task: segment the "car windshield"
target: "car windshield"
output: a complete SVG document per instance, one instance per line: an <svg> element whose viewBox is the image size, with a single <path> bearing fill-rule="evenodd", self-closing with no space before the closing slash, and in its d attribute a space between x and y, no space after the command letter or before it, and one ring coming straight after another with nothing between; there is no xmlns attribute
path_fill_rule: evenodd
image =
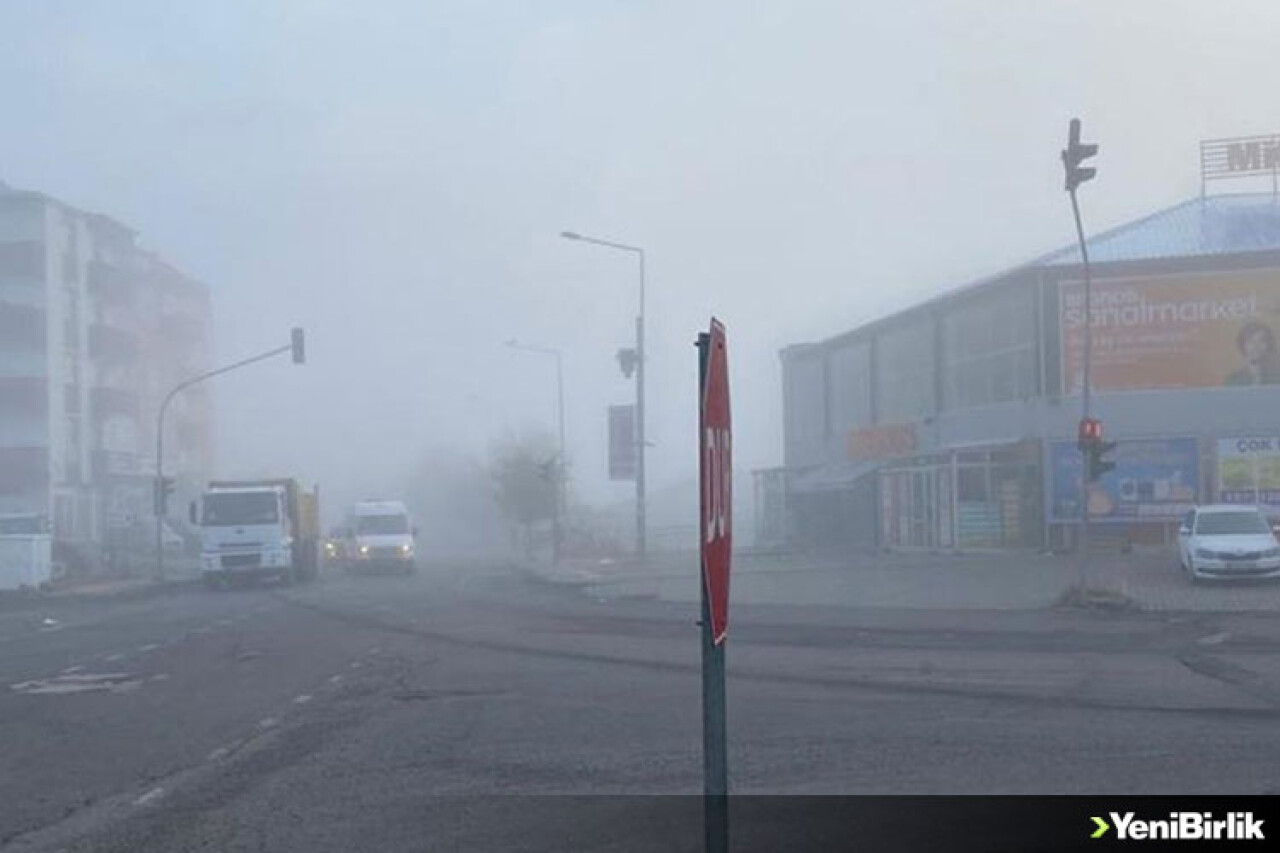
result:
<svg viewBox="0 0 1280 853"><path fill-rule="evenodd" d="M391 515L380 515L360 516L357 520L357 533L362 534L380 535L393 534L404 534L409 532L409 524L407 516L396 514Z"/></svg>
<svg viewBox="0 0 1280 853"><path fill-rule="evenodd" d="M1265 534L1270 532L1270 527L1261 514L1254 512L1218 512L1199 514L1195 530L1196 534L1215 535Z"/></svg>
<svg viewBox="0 0 1280 853"><path fill-rule="evenodd" d="M203 503L203 516L202 523L206 526L232 526L274 524L278 519L277 507L278 503L276 494L272 492L248 492L244 493L214 493L205 496Z"/></svg>

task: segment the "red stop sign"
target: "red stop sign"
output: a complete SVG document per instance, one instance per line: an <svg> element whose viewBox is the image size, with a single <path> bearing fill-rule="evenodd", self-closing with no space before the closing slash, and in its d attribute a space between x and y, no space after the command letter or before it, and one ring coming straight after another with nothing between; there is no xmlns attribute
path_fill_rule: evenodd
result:
<svg viewBox="0 0 1280 853"><path fill-rule="evenodd" d="M709 607L712 637L717 645L724 641L727 632L729 587L732 546L732 474L731 429L726 337L724 326L712 317L703 379L700 421L701 549L703 576Z"/></svg>

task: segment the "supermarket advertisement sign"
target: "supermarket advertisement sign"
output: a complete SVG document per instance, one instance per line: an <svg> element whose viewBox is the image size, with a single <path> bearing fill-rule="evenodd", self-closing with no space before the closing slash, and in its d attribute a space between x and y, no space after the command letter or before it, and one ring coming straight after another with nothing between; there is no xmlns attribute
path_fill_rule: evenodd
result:
<svg viewBox="0 0 1280 853"><path fill-rule="evenodd" d="M1117 467L1089 486L1090 519L1098 521L1156 521L1177 520L1195 505L1200 492L1198 446L1195 438L1121 440L1111 455ZM1083 469L1081 455L1074 442L1055 442L1049 446L1050 497L1050 515L1053 522L1075 522L1080 520L1080 487Z"/></svg>
<svg viewBox="0 0 1280 853"><path fill-rule="evenodd" d="M1091 387L1104 391L1241 386L1280 385L1280 272L1272 270L1094 281L1091 304L1093 337L1091 369ZM1063 386L1068 394L1079 393L1082 383L1084 324L1084 290L1081 282L1069 281L1059 285Z"/></svg>
<svg viewBox="0 0 1280 853"><path fill-rule="evenodd" d="M1257 504L1274 512L1280 512L1280 436L1255 436L1219 439L1217 446L1219 500L1224 503Z"/></svg>

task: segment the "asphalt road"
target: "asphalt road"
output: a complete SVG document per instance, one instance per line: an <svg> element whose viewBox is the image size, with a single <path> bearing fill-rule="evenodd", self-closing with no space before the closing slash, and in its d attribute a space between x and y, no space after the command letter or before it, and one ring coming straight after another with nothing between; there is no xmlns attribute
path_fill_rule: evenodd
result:
<svg viewBox="0 0 1280 853"><path fill-rule="evenodd" d="M698 793L701 787L699 665L694 609L688 604L629 598L601 600L575 587L547 585L501 565L449 564L410 578L326 578L316 585L289 589L193 590L133 599L68 599L0 612L0 847L6 850L196 851L698 849L697 799L639 796ZM1264 616L911 610L757 606L734 609L729 650L730 774L734 793L1095 793L1280 793L1280 629Z"/></svg>

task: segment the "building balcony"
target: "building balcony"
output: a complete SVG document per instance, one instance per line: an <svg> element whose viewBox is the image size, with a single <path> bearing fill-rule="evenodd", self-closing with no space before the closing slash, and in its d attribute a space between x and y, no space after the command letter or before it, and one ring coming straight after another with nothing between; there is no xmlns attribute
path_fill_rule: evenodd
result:
<svg viewBox="0 0 1280 853"><path fill-rule="evenodd" d="M113 417L122 416L136 420L139 415L139 399L138 394L131 390L99 386L91 389L90 394L90 403L94 418L100 421Z"/></svg>
<svg viewBox="0 0 1280 853"><path fill-rule="evenodd" d="M137 283L134 277L114 266L98 261L91 261L88 266L88 275L87 282L90 292L100 301L110 304L133 304L137 297Z"/></svg>
<svg viewBox="0 0 1280 853"><path fill-rule="evenodd" d="M30 417L47 417L49 406L47 380L42 377L0 377L0 413L16 413Z"/></svg>
<svg viewBox="0 0 1280 853"><path fill-rule="evenodd" d="M95 323L89 326L89 347L90 357L96 361L112 364L127 364L136 361L139 355L139 342L136 334L114 326Z"/></svg>
<svg viewBox="0 0 1280 853"><path fill-rule="evenodd" d="M93 452L92 462L93 466L93 478L96 483L109 478L135 477L152 476L143 467L137 454L128 452L101 450Z"/></svg>
<svg viewBox="0 0 1280 853"><path fill-rule="evenodd" d="M0 275L12 277L43 280L45 276L46 259L45 244L37 240L26 240L22 241L0 241Z"/></svg>
<svg viewBox="0 0 1280 853"><path fill-rule="evenodd" d="M46 328L47 321L45 311L41 308L9 301L0 301L0 340L4 340L8 348L41 351L45 349L47 339Z"/></svg>
<svg viewBox="0 0 1280 853"><path fill-rule="evenodd" d="M0 494L9 495L23 494L47 490L50 476L48 448L42 447L18 447L16 448L0 448Z"/></svg>

